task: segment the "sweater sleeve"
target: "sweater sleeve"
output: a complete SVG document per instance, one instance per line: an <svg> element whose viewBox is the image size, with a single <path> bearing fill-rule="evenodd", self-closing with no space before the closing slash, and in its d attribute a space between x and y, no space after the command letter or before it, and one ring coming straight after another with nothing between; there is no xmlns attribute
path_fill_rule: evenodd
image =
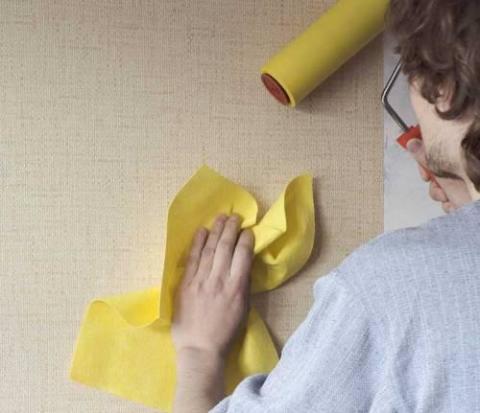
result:
<svg viewBox="0 0 480 413"><path fill-rule="evenodd" d="M318 279L314 287L314 303L306 318L288 340L282 352L279 364L267 375L257 375L249 377L241 382L233 393L212 409L209 413L238 413L339 412L343 413L368 411L374 403L378 408L381 382L383 377L384 343L361 302L340 277L334 272Z"/></svg>

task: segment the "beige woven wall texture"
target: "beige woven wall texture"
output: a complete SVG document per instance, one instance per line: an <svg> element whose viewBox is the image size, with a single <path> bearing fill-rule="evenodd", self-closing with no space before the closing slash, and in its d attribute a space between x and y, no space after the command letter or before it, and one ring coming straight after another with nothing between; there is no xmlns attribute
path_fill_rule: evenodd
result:
<svg viewBox="0 0 480 413"><path fill-rule="evenodd" d="M91 298L145 288L160 282L168 204L182 184L204 163L251 190L265 210L292 177L307 171L314 175L318 228L314 253L307 267L294 279L276 291L257 297L256 302L280 347L305 316L312 301L312 284L361 244L383 230L382 114L379 102L383 70L381 38L376 39L295 110L281 106L262 88L258 72L264 61L323 12L333 1L263 0L225 1L145 0L0 0L0 280L1 310L0 409L4 412L64 413L69 412L150 412L147 408L68 381L69 364L83 312Z"/></svg>

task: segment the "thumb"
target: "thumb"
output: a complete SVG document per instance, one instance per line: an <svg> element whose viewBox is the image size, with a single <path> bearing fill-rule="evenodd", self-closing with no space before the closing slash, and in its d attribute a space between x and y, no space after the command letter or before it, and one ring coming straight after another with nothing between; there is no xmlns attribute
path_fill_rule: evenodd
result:
<svg viewBox="0 0 480 413"><path fill-rule="evenodd" d="M407 145L407 149L408 151L413 157L416 161L420 163L423 167L427 168L427 162L425 148L422 140L418 139L415 138L408 141Z"/></svg>
<svg viewBox="0 0 480 413"><path fill-rule="evenodd" d="M425 148L422 140L414 138L416 139L410 139L407 143L407 150L418 163L419 165L419 170L423 180L428 181L430 180L430 175L428 171L426 155Z"/></svg>
<svg viewBox="0 0 480 413"><path fill-rule="evenodd" d="M424 146L422 140L415 138L414 139L410 139L407 143L407 147L408 153L409 151L416 160L420 155L425 155Z"/></svg>

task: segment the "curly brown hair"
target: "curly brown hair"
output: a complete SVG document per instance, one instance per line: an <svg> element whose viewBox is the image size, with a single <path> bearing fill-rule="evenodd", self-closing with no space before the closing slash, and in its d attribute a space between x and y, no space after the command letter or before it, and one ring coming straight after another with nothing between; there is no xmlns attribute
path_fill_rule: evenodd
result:
<svg viewBox="0 0 480 413"><path fill-rule="evenodd" d="M451 98L450 107L447 111L436 110L442 119L460 119L467 116L473 118L472 123L462 142L465 157L467 174L474 184L476 189L480 192L480 0L392 0L386 18L387 27L395 36L398 43L395 50L400 56L403 71L410 81L419 78L421 96L434 105L441 94L441 90L448 90Z"/></svg>

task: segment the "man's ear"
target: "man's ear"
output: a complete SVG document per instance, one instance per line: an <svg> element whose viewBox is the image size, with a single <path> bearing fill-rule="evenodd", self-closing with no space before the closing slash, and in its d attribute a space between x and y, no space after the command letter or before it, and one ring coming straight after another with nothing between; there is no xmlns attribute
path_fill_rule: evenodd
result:
<svg viewBox="0 0 480 413"><path fill-rule="evenodd" d="M420 79L416 76L413 76L409 78L408 81L409 88L416 92L416 93L420 93L420 87L421 83Z"/></svg>
<svg viewBox="0 0 480 413"><path fill-rule="evenodd" d="M444 112L448 111L451 107L451 103L453 95L454 89L453 85L451 83L447 82L442 85L438 88L439 96L435 105L439 112Z"/></svg>

